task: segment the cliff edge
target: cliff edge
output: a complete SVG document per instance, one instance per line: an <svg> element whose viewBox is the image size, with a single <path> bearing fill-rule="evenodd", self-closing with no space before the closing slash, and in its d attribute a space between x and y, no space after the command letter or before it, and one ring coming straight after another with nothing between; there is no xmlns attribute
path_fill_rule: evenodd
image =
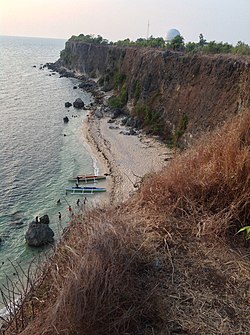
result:
<svg viewBox="0 0 250 335"><path fill-rule="evenodd" d="M153 125L152 129L159 132L165 138L169 140L182 135L184 142L188 143L192 137L202 132L211 130L228 118L243 111L250 106L250 69L249 56L241 57L222 55L197 55L151 49L92 44L75 41L67 41L64 49L61 53L59 64L79 74L83 74L98 79L104 90L115 89L118 93L122 91L123 95L131 113L144 121L149 120Z"/></svg>

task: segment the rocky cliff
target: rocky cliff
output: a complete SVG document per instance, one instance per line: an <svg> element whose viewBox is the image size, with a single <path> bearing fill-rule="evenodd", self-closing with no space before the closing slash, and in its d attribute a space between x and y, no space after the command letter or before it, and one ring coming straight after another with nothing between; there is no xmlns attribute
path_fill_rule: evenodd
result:
<svg viewBox="0 0 250 335"><path fill-rule="evenodd" d="M117 93L122 91L131 113L144 120L144 124L154 123L155 127L168 138L175 137L182 137L187 141L198 133L212 129L230 116L239 113L250 106L250 67L249 58L219 55L195 55L176 53L154 49L128 48L105 45L97 45L74 41L68 41L61 55L60 64L78 73L97 78L106 90L116 87Z"/></svg>

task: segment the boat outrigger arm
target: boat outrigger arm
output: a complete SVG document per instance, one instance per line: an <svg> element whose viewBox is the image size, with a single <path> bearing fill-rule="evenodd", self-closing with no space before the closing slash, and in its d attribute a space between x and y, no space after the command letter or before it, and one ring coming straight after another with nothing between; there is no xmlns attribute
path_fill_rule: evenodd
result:
<svg viewBox="0 0 250 335"><path fill-rule="evenodd" d="M65 189L67 195L67 192L71 192L71 194L92 194L97 193L106 192L106 188L89 187L66 187Z"/></svg>

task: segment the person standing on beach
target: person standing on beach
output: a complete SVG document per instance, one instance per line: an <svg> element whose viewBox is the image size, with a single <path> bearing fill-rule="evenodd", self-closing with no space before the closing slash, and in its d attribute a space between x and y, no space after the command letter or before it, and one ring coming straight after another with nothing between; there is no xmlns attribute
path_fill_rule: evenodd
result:
<svg viewBox="0 0 250 335"><path fill-rule="evenodd" d="M71 205L69 205L68 209L71 216L72 217L74 217L74 213L73 213Z"/></svg>

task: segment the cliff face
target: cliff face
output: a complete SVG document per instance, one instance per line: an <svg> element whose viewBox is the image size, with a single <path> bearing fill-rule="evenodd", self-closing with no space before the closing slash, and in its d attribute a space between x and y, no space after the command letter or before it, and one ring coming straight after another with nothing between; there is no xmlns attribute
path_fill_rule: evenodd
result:
<svg viewBox="0 0 250 335"><path fill-rule="evenodd" d="M238 113L245 109L250 107L250 67L249 58L238 58L231 56L190 55L150 49L128 48L90 44L73 41L67 41L65 49L62 53L61 61L62 65L81 74L101 78L102 83L108 88L112 88L116 80L123 76L129 105L134 107L138 103L148 107L163 120L168 131L174 135L185 119L183 132L187 140L201 131L212 129L228 117Z"/></svg>

